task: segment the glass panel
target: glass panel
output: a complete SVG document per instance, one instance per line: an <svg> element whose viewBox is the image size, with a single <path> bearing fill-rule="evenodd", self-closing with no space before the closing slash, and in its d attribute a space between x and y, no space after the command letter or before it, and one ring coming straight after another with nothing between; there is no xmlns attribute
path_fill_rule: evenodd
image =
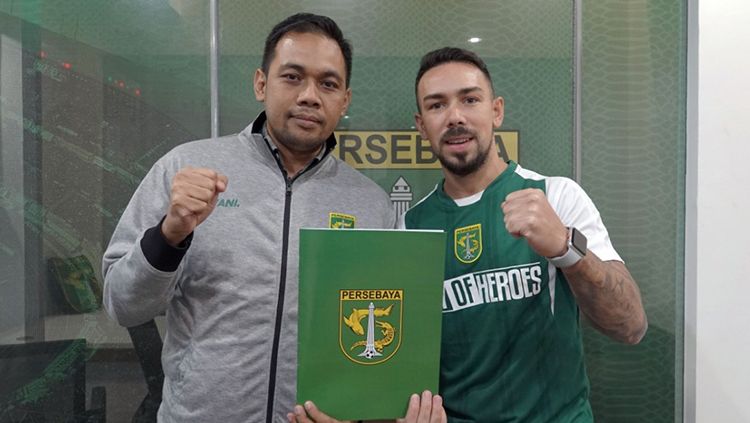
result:
<svg viewBox="0 0 750 423"><path fill-rule="evenodd" d="M11 381L0 390L0 421L16 421L22 412L28 420L41 421L42 412L56 421L67 421L84 412L80 397L92 399L93 387L104 387L107 398L107 413L112 421L130 421L147 389L127 331L108 319L101 308L101 257L117 220L135 188L156 159L180 142L209 135L207 54L208 44L207 7L200 2L170 1L94 2L82 0L38 1L5 1L0 1L0 130L0 205L0 372Z"/></svg>
<svg viewBox="0 0 750 423"><path fill-rule="evenodd" d="M14 419L20 403L33 413L42 410L67 416L97 409L91 402L106 388L108 417L113 421L130 420L147 390L132 348L130 334L105 317L99 306L100 260L112 230L135 187L156 159L178 143L209 136L207 1L179 0L113 2L0 0L0 373L8 378L0 388L0 420ZM682 361L682 238L683 228L685 16L682 2L605 2L584 2L583 135L583 185L599 207L613 239L641 287L650 322L650 332L639 347L620 346L589 329L585 338L593 406L598 421L681 421ZM324 0L305 3L305 10L333 16L354 44L353 104L337 130L342 140L338 154L380 184L403 210L430 191L441 175L430 152L416 148L414 79L422 53L446 45L472 48L487 60L497 93L506 99L506 119L498 138L510 157L545 175L572 175L572 1L441 2ZM270 25L299 10L295 2L221 0L221 133L239 132L262 108L253 98L251 82ZM367 139L385 148L366 153ZM153 345L148 326L140 330L148 345ZM393 187L401 177L409 187Z"/></svg>
<svg viewBox="0 0 750 423"><path fill-rule="evenodd" d="M613 241L640 286L649 321L649 330L642 343L635 347L617 345L591 329L585 340L589 376L592 384L592 402L598 421L617 422L665 422L682 421L683 291L684 176L685 172L686 28L685 1L652 2L585 1L584 5L583 48L583 184L600 209Z"/></svg>

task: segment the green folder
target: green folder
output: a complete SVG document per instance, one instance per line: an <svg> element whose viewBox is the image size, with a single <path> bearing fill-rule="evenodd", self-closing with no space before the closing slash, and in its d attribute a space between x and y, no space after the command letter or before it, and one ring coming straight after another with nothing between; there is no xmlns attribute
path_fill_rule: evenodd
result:
<svg viewBox="0 0 750 423"><path fill-rule="evenodd" d="M340 420L359 420L399 418L404 416L410 395L428 389L434 393L438 392L445 242L445 233L441 231L302 229L300 233L300 256L297 399L299 404L311 399L325 414Z"/></svg>

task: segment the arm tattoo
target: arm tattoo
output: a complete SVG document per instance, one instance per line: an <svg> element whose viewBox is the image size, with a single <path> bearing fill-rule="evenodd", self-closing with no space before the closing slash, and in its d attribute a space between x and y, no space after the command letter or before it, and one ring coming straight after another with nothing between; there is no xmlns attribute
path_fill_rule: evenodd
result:
<svg viewBox="0 0 750 423"><path fill-rule="evenodd" d="M636 283L623 263L616 261L603 262L596 255L589 251L585 258L575 265L563 270L582 312L598 330L616 340L627 343L638 343L644 335L647 328L647 321L641 300L640 292Z"/></svg>

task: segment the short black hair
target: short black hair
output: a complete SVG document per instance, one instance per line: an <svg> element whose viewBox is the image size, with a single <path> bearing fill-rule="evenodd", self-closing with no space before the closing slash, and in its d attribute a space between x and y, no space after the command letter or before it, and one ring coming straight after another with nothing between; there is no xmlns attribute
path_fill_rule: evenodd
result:
<svg viewBox="0 0 750 423"><path fill-rule="evenodd" d="M489 83L494 97L494 91L492 79L485 62L474 52L464 49L453 47L444 47L433 51L424 55L421 60L420 66L415 83L415 95L417 102L417 108L421 111L418 95L418 85L421 79L426 72L433 68L446 63L455 62L467 63L476 67L485 75Z"/></svg>
<svg viewBox="0 0 750 423"><path fill-rule="evenodd" d="M346 69L346 86L349 87L352 65L352 48L350 42L345 39L341 30L337 24L329 17L307 13L299 13L288 17L274 26L266 39L265 44L261 68L264 73L268 75L269 66L275 55L275 48L282 37L289 33L317 33L325 36L337 42L344 58Z"/></svg>

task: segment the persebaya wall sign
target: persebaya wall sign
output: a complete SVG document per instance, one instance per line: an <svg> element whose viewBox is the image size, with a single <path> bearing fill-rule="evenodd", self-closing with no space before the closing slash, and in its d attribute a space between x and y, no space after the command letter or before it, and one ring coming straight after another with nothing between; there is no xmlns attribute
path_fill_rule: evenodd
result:
<svg viewBox="0 0 750 423"><path fill-rule="evenodd" d="M333 154L357 169L440 169L440 165L436 157L431 151L429 140L422 138L418 131L336 131L338 142ZM514 130L495 131L495 139L500 156L504 161L511 160L518 161L519 149L519 132Z"/></svg>

